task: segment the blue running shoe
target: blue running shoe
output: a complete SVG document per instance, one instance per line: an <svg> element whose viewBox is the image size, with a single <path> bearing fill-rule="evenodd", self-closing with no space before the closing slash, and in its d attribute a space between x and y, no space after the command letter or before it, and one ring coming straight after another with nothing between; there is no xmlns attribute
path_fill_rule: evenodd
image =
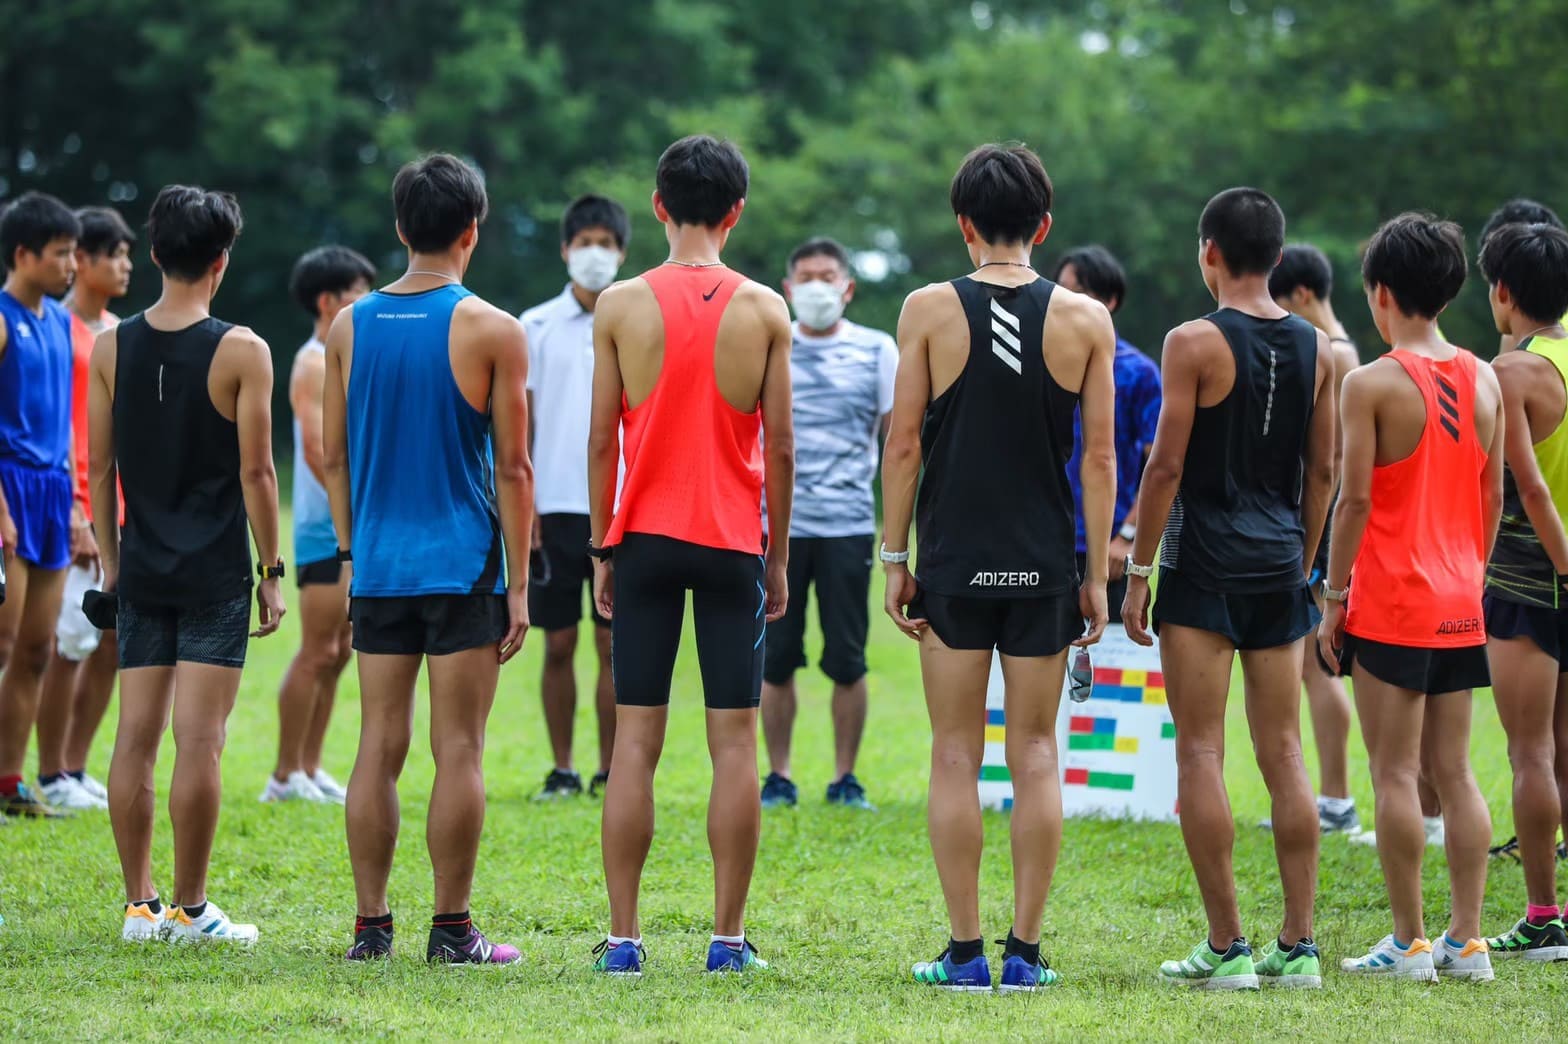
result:
<svg viewBox="0 0 1568 1044"><path fill-rule="evenodd" d="M646 955L644 949L634 942L622 942L612 947L607 939L600 942L592 952L597 959L594 965L594 970L609 975L620 976L641 977L642 973L641 964Z"/></svg>
<svg viewBox="0 0 1568 1044"><path fill-rule="evenodd" d="M938 988L958 992L989 992L991 988L991 976L988 961L983 955L959 966L952 961L949 950L944 950L936 961L916 963L912 970L913 976L917 982Z"/></svg>
<svg viewBox="0 0 1568 1044"><path fill-rule="evenodd" d="M1031 963L1021 956L1015 955L1006 957L1003 967L999 992L1033 992L1056 984L1060 978L1057 972L1050 968L1048 961L1042 958L1038 965Z"/></svg>
<svg viewBox="0 0 1568 1044"><path fill-rule="evenodd" d="M789 779L777 773L770 772L762 784L760 795L760 803L763 808L796 807L798 800L797 786Z"/></svg>
<svg viewBox="0 0 1568 1044"><path fill-rule="evenodd" d="M714 973L743 972L768 968L768 963L761 958L748 938L737 948L716 939L711 943L707 959L707 972Z"/></svg>

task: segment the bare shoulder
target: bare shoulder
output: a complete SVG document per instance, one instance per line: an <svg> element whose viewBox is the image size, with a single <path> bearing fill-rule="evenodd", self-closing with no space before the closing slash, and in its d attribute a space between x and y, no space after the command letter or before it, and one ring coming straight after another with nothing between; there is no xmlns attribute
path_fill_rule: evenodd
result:
<svg viewBox="0 0 1568 1044"><path fill-rule="evenodd" d="M789 328L789 314L788 307L781 293L771 287L751 279L746 279L736 290L734 299L750 309L767 325L773 328Z"/></svg>
<svg viewBox="0 0 1568 1044"><path fill-rule="evenodd" d="M907 329L912 327L918 329L934 323L945 314L950 314L961 305L956 289L948 282L930 283L913 291L907 295L900 314L900 327Z"/></svg>
<svg viewBox="0 0 1568 1044"><path fill-rule="evenodd" d="M264 364L270 372L271 366L271 355L269 346L254 330L245 326L232 326L223 336L217 349L235 362L242 365L251 365Z"/></svg>
<svg viewBox="0 0 1568 1044"><path fill-rule="evenodd" d="M1215 323L1205 318L1187 321L1169 331L1164 341L1162 358L1189 360L1225 347L1224 335Z"/></svg>
<svg viewBox="0 0 1568 1044"><path fill-rule="evenodd" d="M1355 345L1347 340L1341 339L1331 339L1330 343L1336 367L1339 372L1347 373L1361 365L1359 353Z"/></svg>
<svg viewBox="0 0 1568 1044"><path fill-rule="evenodd" d="M595 306L595 325L611 323L639 306L653 302L654 298L651 286L638 275L612 283L601 293Z"/></svg>
<svg viewBox="0 0 1568 1044"><path fill-rule="evenodd" d="M1341 396L1346 403L1368 403L1401 385L1409 383L1402 365L1385 356L1358 367L1345 376Z"/></svg>
<svg viewBox="0 0 1568 1044"><path fill-rule="evenodd" d="M1519 364L1528 361L1528 354L1515 351L1508 353L1489 363L1478 358L1476 367L1478 390L1485 390L1500 396L1502 388L1502 374L1509 373L1509 384L1514 387L1523 386L1529 379L1529 370ZM1517 357L1515 362L1509 364L1506 360Z"/></svg>
<svg viewBox="0 0 1568 1044"><path fill-rule="evenodd" d="M1058 325L1074 334L1089 338L1113 330L1110 312L1101 302L1088 295L1065 290L1059 287L1051 295L1047 316L1048 326Z"/></svg>

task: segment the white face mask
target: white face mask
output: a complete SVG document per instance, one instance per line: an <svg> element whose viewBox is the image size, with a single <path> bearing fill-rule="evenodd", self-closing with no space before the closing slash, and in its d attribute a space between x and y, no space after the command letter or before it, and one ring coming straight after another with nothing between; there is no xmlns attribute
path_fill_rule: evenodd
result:
<svg viewBox="0 0 1568 1044"><path fill-rule="evenodd" d="M818 280L809 280L791 284L791 301L797 320L805 327L812 330L827 330L833 327L843 315L845 307L845 286Z"/></svg>
<svg viewBox="0 0 1568 1044"><path fill-rule="evenodd" d="M589 292L597 293L611 285L620 266L620 256L617 251L601 246L577 247L569 251L567 261L568 273L573 282Z"/></svg>

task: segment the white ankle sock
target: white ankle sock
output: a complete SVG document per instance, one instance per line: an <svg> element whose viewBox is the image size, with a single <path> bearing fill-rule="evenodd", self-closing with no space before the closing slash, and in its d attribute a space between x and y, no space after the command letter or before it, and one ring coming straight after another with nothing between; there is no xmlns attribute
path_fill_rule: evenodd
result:
<svg viewBox="0 0 1568 1044"><path fill-rule="evenodd" d="M717 942L721 942L733 948L738 948L744 945L745 938L744 934L737 936L725 936L716 933L712 935L712 941Z"/></svg>
<svg viewBox="0 0 1568 1044"><path fill-rule="evenodd" d="M1319 808L1332 814L1341 815L1355 807L1355 802L1353 798L1342 798L1321 796L1317 799Z"/></svg>
<svg viewBox="0 0 1568 1044"><path fill-rule="evenodd" d="M642 945L642 940L640 936L635 938L623 937L617 937L613 935L607 935L607 943L610 948L629 943L640 948Z"/></svg>

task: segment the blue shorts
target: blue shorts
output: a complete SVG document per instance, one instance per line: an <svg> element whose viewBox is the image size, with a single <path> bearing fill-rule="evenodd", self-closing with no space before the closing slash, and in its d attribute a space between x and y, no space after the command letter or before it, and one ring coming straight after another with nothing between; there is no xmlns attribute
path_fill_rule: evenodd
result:
<svg viewBox="0 0 1568 1044"><path fill-rule="evenodd" d="M73 493L70 475L65 470L37 468L11 460L0 460L0 487L18 532L16 555L41 570L61 570L70 564L70 535Z"/></svg>

